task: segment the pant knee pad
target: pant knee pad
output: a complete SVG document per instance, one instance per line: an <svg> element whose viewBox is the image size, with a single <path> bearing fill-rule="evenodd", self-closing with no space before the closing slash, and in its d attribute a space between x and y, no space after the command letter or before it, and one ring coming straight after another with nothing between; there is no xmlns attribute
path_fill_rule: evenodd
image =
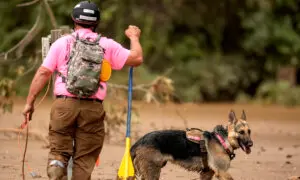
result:
<svg viewBox="0 0 300 180"><path fill-rule="evenodd" d="M50 180L61 180L66 174L66 170L64 165L61 161L55 160L51 160L47 168L47 174Z"/></svg>

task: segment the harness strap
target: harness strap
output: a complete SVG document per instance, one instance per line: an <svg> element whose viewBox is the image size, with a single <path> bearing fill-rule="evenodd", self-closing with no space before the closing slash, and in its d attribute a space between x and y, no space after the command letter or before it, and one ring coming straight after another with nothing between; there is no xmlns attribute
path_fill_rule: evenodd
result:
<svg viewBox="0 0 300 180"><path fill-rule="evenodd" d="M215 132L214 133L215 137L217 138L225 150L229 156L230 160L234 159L235 157L235 153L234 153L232 148L227 140L226 140L219 134Z"/></svg>
<svg viewBox="0 0 300 180"><path fill-rule="evenodd" d="M204 156L201 157L201 162L202 160L203 167L201 171L204 172L206 172L210 170L209 166L208 165L208 157L207 150L205 144L205 140L202 140L199 142L200 146L200 150L202 154L203 152Z"/></svg>

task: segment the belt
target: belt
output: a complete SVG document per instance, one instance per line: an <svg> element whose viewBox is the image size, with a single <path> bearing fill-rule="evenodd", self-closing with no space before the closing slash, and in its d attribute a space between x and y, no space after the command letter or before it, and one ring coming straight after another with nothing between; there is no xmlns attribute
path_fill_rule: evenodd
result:
<svg viewBox="0 0 300 180"><path fill-rule="evenodd" d="M56 98L69 98L81 100L86 101L94 101L102 103L104 101L102 100L90 98L85 98L73 97L62 95L56 95Z"/></svg>

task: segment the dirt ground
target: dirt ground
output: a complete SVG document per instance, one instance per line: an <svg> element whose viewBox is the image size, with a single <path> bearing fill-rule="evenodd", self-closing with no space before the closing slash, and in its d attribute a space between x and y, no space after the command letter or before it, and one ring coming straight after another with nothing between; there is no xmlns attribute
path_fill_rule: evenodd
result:
<svg viewBox="0 0 300 180"><path fill-rule="evenodd" d="M179 111L182 116L187 119L188 127L195 127L210 130L216 125L226 123L229 110L234 109L239 116L243 108L246 111L249 123L252 129L252 138L254 142L251 155L247 155L240 150L235 151L237 155L233 162L229 171L235 179L244 180L283 180L295 175L300 176L300 108L287 108L276 106L225 104L202 104L198 105L192 104L175 105L171 104L158 106L153 104L145 104L138 102L133 102L140 111L140 123L133 125L132 130L133 134L140 136L150 131L158 129L185 129L184 122L176 112ZM23 119L21 113L23 106L24 100L16 101L13 113L0 116L0 180L21 179L21 160L22 158L16 134L4 131L4 129L10 130L19 126ZM106 142L101 154L100 166L96 167L92 175L92 180L115 180L117 171L124 152L124 142L121 133L115 133L121 141ZM46 179L46 166L47 154L49 149L43 148L44 143L37 137L32 137L29 141L27 156L27 161L32 171L42 176L38 179ZM30 126L30 132L46 136L48 127L49 115L51 101L45 101L36 111ZM196 173L186 171L172 164L168 164L162 171L161 176L161 180L169 180L182 179L193 180L200 179ZM23 150L25 140L23 138L20 145ZM27 179L32 179L28 172ZM133 144L137 138L132 138Z"/></svg>

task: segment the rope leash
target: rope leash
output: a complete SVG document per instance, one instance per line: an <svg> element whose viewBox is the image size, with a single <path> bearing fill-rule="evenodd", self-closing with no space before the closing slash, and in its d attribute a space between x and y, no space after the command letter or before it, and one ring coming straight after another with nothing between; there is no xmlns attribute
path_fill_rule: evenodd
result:
<svg viewBox="0 0 300 180"><path fill-rule="evenodd" d="M28 114L25 120L21 125L19 129L18 138L18 143L20 151L20 155L22 152L22 150L20 141L21 131L26 128L25 146L24 149L22 163L22 174L23 180L25 180L25 161L27 149L28 144L29 130L29 114ZM51 77L48 82L47 88L45 93L42 98L37 105L35 109L37 109L42 102L43 102L49 91L50 87ZM38 176L35 172L34 173L30 167L28 162L26 162L26 163L28 170L33 178L38 177Z"/></svg>
<svg viewBox="0 0 300 180"><path fill-rule="evenodd" d="M26 123L27 124L26 128L26 134L25 147L23 155L22 166L22 172L23 180L25 180L25 171L24 168L25 170L25 166L24 163L25 165L25 160L27 149L28 142L28 138L29 126L28 128L29 125L27 123L28 123L26 119ZM29 168L30 170L30 168L27 162L28 169Z"/></svg>

